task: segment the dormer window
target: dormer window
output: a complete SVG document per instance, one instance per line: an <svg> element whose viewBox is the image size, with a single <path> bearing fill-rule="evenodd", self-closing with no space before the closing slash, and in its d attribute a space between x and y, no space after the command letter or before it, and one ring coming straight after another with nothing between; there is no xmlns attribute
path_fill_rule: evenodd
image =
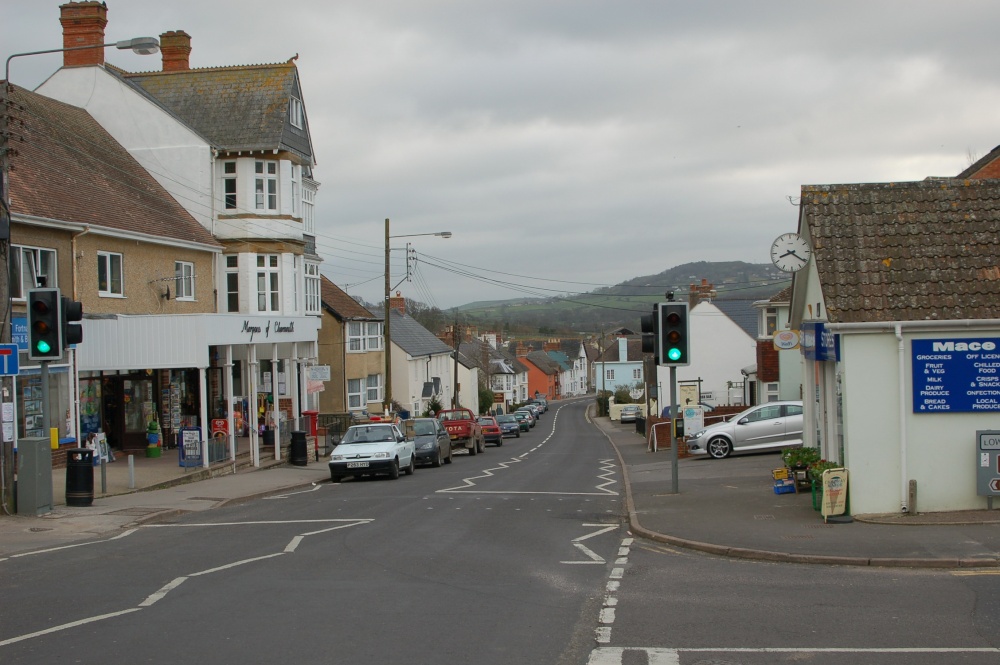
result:
<svg viewBox="0 0 1000 665"><path fill-rule="evenodd" d="M293 96L289 98L289 120L291 125L302 130L304 128L303 115L302 101Z"/></svg>

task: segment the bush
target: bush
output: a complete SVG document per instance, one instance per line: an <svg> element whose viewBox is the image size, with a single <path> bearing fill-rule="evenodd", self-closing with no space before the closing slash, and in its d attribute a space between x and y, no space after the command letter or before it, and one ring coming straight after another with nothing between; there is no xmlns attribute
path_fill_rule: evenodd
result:
<svg viewBox="0 0 1000 665"><path fill-rule="evenodd" d="M787 448L782 450L781 456L786 466L790 468L806 468L820 459L818 450L810 447L799 447L795 448Z"/></svg>

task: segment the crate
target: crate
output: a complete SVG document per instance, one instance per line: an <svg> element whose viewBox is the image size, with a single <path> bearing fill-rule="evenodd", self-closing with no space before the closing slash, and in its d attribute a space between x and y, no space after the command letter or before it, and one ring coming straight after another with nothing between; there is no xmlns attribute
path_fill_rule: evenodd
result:
<svg viewBox="0 0 1000 665"><path fill-rule="evenodd" d="M790 477L789 473L789 469L786 467L778 469L773 469L772 472L773 479L778 480L784 480Z"/></svg>
<svg viewBox="0 0 1000 665"><path fill-rule="evenodd" d="M795 483L793 479L780 479L775 481L774 486L774 494L780 494L795 493L796 491Z"/></svg>

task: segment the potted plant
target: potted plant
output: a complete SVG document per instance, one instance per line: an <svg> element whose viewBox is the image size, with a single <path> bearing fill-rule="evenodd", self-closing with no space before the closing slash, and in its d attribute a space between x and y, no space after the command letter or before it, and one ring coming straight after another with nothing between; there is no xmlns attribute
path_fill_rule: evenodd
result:
<svg viewBox="0 0 1000 665"><path fill-rule="evenodd" d="M783 462L789 469L796 470L802 470L806 469L812 464L820 460L819 451L815 448L807 447L785 448L781 454Z"/></svg>

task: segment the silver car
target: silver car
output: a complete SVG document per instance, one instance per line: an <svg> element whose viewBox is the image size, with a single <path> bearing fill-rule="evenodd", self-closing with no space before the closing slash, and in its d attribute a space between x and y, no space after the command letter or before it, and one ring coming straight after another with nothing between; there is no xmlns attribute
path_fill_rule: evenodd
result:
<svg viewBox="0 0 1000 665"><path fill-rule="evenodd" d="M802 445L803 427L803 409L801 401L770 402L752 407L732 417L728 421L715 424L693 434L687 440L688 451L693 455L709 455L716 459L722 459L734 453L775 450Z"/></svg>

